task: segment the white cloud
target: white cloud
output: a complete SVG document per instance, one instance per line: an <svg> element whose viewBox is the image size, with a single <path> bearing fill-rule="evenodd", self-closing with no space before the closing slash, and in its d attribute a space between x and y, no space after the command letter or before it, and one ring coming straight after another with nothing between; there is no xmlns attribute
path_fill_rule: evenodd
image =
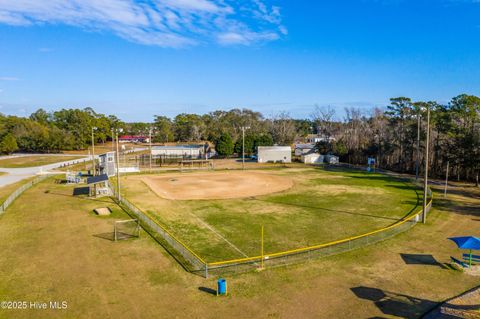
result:
<svg viewBox="0 0 480 319"><path fill-rule="evenodd" d="M5 77L0 77L0 81L18 81L19 79L20 78L13 77L3 76Z"/></svg>
<svg viewBox="0 0 480 319"><path fill-rule="evenodd" d="M0 0L0 23L11 25L20 25L24 26L48 24L62 24L75 26L90 30L96 30L109 31L128 40L143 44L167 47L179 47L212 41L217 41L222 44L242 44L247 45L257 42L271 41L279 38L287 32L281 21L280 7L274 6L269 6L262 0L246 0L242 1L226 0L101 0Z"/></svg>

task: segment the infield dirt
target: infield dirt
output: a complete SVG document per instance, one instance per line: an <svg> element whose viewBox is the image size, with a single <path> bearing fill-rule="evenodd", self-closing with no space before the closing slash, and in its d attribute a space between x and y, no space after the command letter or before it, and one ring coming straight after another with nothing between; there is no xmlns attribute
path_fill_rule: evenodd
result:
<svg viewBox="0 0 480 319"><path fill-rule="evenodd" d="M221 172L211 172L203 174L167 174L159 176L138 177L154 192L159 196L166 199L175 200L218 199L228 199L250 197L264 195L283 191L293 187L293 180L286 176L275 175L260 171L223 171Z"/></svg>

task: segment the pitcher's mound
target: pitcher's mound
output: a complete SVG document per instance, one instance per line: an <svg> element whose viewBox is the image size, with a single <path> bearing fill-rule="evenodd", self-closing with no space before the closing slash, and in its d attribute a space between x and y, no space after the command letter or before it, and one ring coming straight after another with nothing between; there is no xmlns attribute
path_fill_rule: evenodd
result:
<svg viewBox="0 0 480 319"><path fill-rule="evenodd" d="M293 186L293 181L287 177L270 174L266 172L248 171L232 171L228 172L194 173L188 174L171 174L156 176L142 177L142 180L159 196L163 198L174 200L213 199L226 199L239 198L263 195L271 193L278 192L288 189Z"/></svg>

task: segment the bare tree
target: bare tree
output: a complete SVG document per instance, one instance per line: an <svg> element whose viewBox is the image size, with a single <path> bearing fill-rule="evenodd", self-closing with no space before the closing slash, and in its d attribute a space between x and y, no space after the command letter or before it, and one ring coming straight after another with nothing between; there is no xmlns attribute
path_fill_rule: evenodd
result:
<svg viewBox="0 0 480 319"><path fill-rule="evenodd" d="M336 113L335 109L329 105L327 106L320 106L316 104L314 110L311 115L312 120L316 127L317 133L327 141L329 141L331 136L333 135L333 129L334 125L333 120Z"/></svg>
<svg viewBox="0 0 480 319"><path fill-rule="evenodd" d="M288 112L280 112L272 117L270 121L271 127L270 131L274 141L274 143L283 145L287 145L291 144L294 140L296 136L296 129L295 124Z"/></svg>

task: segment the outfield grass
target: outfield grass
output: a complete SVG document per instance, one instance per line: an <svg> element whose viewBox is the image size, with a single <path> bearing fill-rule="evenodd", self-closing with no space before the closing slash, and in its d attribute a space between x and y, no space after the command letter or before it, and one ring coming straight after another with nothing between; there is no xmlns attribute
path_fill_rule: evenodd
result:
<svg viewBox="0 0 480 319"><path fill-rule="evenodd" d="M294 180L294 187L284 192L263 196L225 200L193 200L177 201L160 198L147 187L138 176L128 176L123 178L124 196L141 209L150 213L164 226L208 262L212 262L249 256L258 256L260 252L261 225L265 227L265 237L264 241L266 254L320 244L361 234L391 225L415 210L418 206L418 196L413 187L397 179L382 175L351 171L343 172L304 167L288 169L269 169L270 174L289 176Z"/></svg>
<svg viewBox="0 0 480 319"><path fill-rule="evenodd" d="M54 155L50 156L45 156L39 155L37 156L23 156L4 159L0 160L0 167L5 168L15 168L32 167L39 166L56 163L78 159L83 157L67 156L69 157L63 156L56 156Z"/></svg>

